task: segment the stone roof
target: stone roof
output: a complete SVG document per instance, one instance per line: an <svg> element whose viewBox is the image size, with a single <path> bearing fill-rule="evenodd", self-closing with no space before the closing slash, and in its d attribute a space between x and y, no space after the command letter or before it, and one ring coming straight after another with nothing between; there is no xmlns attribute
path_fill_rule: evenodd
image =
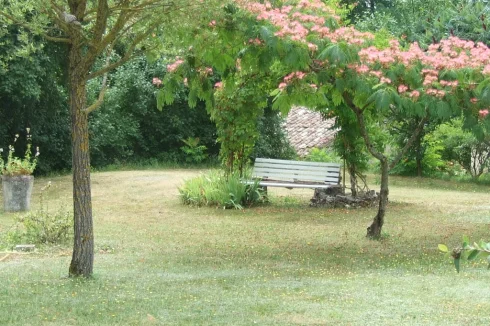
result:
<svg viewBox="0 0 490 326"><path fill-rule="evenodd" d="M332 129L335 121L334 119L323 119L321 114L302 107L297 107L291 109L286 119L285 127L290 144L293 146L299 156L306 156L312 148L323 148L328 146L333 140L336 131Z"/></svg>

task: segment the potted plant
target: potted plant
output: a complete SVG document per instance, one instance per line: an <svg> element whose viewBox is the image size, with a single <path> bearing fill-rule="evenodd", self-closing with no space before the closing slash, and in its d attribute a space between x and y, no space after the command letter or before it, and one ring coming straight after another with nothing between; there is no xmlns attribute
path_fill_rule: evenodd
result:
<svg viewBox="0 0 490 326"><path fill-rule="evenodd" d="M15 152L14 145L19 137L18 133L15 135L14 144L9 145L9 149L6 161L5 162L2 156L4 150L0 147L0 171L2 182L4 205L4 210L8 212L23 211L29 210L30 206L30 200L33 186L34 178L32 174L37 164L37 158L39 154L39 148L36 148L36 152L34 156L32 156L32 137L30 134L30 129L27 127L27 147L23 158L15 156Z"/></svg>

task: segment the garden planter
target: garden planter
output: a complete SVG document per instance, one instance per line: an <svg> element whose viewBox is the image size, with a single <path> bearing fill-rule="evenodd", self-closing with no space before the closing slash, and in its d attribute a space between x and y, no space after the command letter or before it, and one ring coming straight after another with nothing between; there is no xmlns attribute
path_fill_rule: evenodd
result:
<svg viewBox="0 0 490 326"><path fill-rule="evenodd" d="M28 211L30 208L30 200L33 186L34 178L32 175L22 175L18 176L2 176L3 199L4 201L4 210L7 212Z"/></svg>

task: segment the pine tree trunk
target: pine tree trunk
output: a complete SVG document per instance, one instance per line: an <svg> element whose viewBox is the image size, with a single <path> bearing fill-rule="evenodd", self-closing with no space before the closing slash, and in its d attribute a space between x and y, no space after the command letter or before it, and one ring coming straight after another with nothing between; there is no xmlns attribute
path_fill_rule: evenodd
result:
<svg viewBox="0 0 490 326"><path fill-rule="evenodd" d="M384 223L384 219L386 211L388 200L389 191L388 184L388 177L389 169L388 162L386 157L384 157L383 160L380 160L381 166L381 182L379 202L378 211L371 225L367 229L367 237L376 239L380 237L382 228Z"/></svg>
<svg viewBox="0 0 490 326"><path fill-rule="evenodd" d="M81 276L88 277L92 275L93 271L94 246L91 195L90 170L89 137L88 124L88 114L84 111L86 107L86 76L87 72L81 63L82 61L82 54L81 47L75 41L70 48L69 59L69 105L71 114L72 142L73 197L74 205L74 243L72 259L69 270L69 276Z"/></svg>

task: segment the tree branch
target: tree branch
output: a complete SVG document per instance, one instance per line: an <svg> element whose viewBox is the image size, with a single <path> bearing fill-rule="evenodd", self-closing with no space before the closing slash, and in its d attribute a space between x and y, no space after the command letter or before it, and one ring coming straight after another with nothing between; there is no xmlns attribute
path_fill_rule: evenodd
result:
<svg viewBox="0 0 490 326"><path fill-rule="evenodd" d="M155 28L159 26L160 22L155 22L154 24L150 25L144 33L142 33L135 38L122 58L116 62L109 65L97 71L90 73L85 80L89 80L101 76L110 71L120 66L130 60L137 45L145 38L153 32Z"/></svg>
<svg viewBox="0 0 490 326"><path fill-rule="evenodd" d="M107 0L99 0L98 2L98 6L95 25L94 26L92 30L92 31L94 35L93 39L97 42L100 42L105 31L107 26L107 21L109 13L109 8Z"/></svg>
<svg viewBox="0 0 490 326"><path fill-rule="evenodd" d="M102 83L101 85L101 89L99 93L98 99L91 105L84 110L87 114L88 114L97 109L101 106L104 100L105 94L107 90L108 86L107 85L108 76L108 72L106 72L103 77ZM112 52L112 46L108 51L106 62L105 66L108 66L110 62L110 56Z"/></svg>
<svg viewBox="0 0 490 326"><path fill-rule="evenodd" d="M387 157L377 150L373 144L367 132L366 126L363 114L363 110L368 106L365 106L361 109L356 106L350 97L348 93L343 93L343 97L345 102L350 109L354 112L358 121L359 126L359 130L367 148L370 153L381 162L386 161Z"/></svg>
<svg viewBox="0 0 490 326"><path fill-rule="evenodd" d="M45 34L47 33L40 32L33 27L26 23L19 20L5 12L1 10L0 11L0 15L6 18L15 24L21 26L25 28L31 32L44 38L47 40L55 42L71 44L71 40L67 38L50 36L51 35Z"/></svg>

